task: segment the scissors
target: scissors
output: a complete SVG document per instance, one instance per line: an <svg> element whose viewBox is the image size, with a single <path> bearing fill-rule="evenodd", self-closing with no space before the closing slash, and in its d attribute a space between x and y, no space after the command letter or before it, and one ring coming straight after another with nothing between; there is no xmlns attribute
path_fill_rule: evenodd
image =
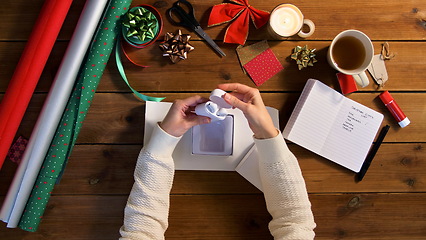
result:
<svg viewBox="0 0 426 240"><path fill-rule="evenodd" d="M225 54L219 47L205 32L200 26L198 22L195 18L194 9L192 5L192 4L185 0L177 0L179 1L175 2L173 7L168 10L168 13L172 21L173 22L177 25L179 25L187 27L191 29L196 32L199 36L206 40L215 50L223 56L227 56ZM180 17L180 21L176 21L172 15L172 11ZM180 6L181 3L185 4L188 8L189 12L188 12Z"/></svg>

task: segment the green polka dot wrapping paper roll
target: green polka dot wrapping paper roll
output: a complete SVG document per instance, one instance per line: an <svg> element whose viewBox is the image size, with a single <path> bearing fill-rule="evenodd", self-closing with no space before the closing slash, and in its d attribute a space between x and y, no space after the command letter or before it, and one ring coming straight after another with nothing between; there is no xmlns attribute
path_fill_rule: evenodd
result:
<svg viewBox="0 0 426 240"><path fill-rule="evenodd" d="M66 108L63 114L59 125L30 196L20 221L19 226L23 230L35 232L38 228L55 183L62 173L65 167L77 138L82 125L100 80L116 41L121 25L120 19L128 10L132 0L113 0L109 4L104 14L102 21L99 26L86 58L80 70L76 84Z"/></svg>

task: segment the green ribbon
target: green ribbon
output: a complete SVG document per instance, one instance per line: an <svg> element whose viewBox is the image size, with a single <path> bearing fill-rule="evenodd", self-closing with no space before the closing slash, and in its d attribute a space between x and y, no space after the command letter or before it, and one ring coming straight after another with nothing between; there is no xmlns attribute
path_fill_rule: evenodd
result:
<svg viewBox="0 0 426 240"><path fill-rule="evenodd" d="M160 98L147 96L140 93L133 89L130 85L126 76L123 65L121 59L120 55L121 43L120 36L118 36L117 39L115 54L116 58L117 67L120 74L124 81L127 85L137 97L144 101L150 101L159 102L166 98ZM149 67L147 66L142 66L145 67Z"/></svg>
<svg viewBox="0 0 426 240"><path fill-rule="evenodd" d="M110 1L101 22L95 35L86 58L81 67L74 89L71 94L70 98L45 159L25 208L19 224L19 227L26 231L35 232L38 227L54 186L58 181L64 170L83 123L89 107L91 103L100 80L116 41L120 28L120 17L127 12L132 0L122 0L118 1Z"/></svg>
<svg viewBox="0 0 426 240"><path fill-rule="evenodd" d="M125 16L122 23L125 28L123 28L123 35L127 37L127 39L135 44L142 44L151 40L155 37L158 30L158 21L154 14L148 10L142 7L135 7L130 10ZM124 31L127 31L126 34Z"/></svg>

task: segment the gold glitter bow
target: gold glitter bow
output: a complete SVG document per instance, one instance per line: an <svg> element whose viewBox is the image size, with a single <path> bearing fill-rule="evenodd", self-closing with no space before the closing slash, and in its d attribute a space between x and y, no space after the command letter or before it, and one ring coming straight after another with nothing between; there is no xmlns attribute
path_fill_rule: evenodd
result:
<svg viewBox="0 0 426 240"><path fill-rule="evenodd" d="M138 7L135 11L127 12L122 24L128 29L126 36L128 38L132 37L136 37L141 41L149 40L155 37L155 29L157 25L157 19L153 13L142 7Z"/></svg>
<svg viewBox="0 0 426 240"><path fill-rule="evenodd" d="M295 60L297 62L299 70L301 70L301 69L309 66L313 66L313 64L317 62L314 52L317 49L309 49L308 50L307 45L306 45L303 47L298 46L294 48L293 53L291 56L291 59Z"/></svg>
<svg viewBox="0 0 426 240"><path fill-rule="evenodd" d="M181 29L177 30L175 34L168 32L165 34L164 41L159 46L162 51L163 49L163 56L169 56L170 60L174 63L187 59L187 54L195 49L194 48L193 46L189 44L190 36L189 34L182 34Z"/></svg>

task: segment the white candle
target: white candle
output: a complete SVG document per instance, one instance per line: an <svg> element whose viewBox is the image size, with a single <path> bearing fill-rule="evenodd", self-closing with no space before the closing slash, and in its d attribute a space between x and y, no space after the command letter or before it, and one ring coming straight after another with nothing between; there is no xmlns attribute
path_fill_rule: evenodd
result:
<svg viewBox="0 0 426 240"><path fill-rule="evenodd" d="M294 35L298 33L302 27L303 23L303 16L299 9L293 5L289 4L283 4L276 7L273 11L270 16L270 25L273 31L277 34L283 37L289 37Z"/></svg>

